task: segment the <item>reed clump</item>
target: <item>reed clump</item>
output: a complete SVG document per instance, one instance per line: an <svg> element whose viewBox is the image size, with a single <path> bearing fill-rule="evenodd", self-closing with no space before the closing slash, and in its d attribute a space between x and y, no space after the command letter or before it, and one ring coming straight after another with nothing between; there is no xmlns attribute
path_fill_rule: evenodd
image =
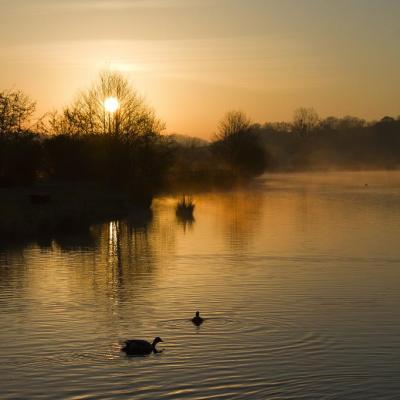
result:
<svg viewBox="0 0 400 400"><path fill-rule="evenodd" d="M176 206L176 214L178 218L185 219L192 219L193 217L193 213L195 208L195 204L191 196L187 196L183 195L181 199L178 202Z"/></svg>

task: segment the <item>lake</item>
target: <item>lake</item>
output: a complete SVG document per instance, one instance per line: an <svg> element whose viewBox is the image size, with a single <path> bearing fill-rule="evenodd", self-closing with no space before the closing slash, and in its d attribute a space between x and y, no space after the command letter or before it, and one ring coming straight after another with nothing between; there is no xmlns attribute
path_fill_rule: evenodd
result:
<svg viewBox="0 0 400 400"><path fill-rule="evenodd" d="M34 243L0 247L0 399L348 399L400 399L400 172L342 172L338 173L269 174L243 189L193 194L196 205L193 221L176 220L175 211L177 196L154 199L152 213L96 226L79 235L56 237ZM120 351L121 342L130 337L150 340L159 335L165 341L157 346L164 352L146 357L128 357ZM198 309L207 320L197 328L189 320Z"/></svg>

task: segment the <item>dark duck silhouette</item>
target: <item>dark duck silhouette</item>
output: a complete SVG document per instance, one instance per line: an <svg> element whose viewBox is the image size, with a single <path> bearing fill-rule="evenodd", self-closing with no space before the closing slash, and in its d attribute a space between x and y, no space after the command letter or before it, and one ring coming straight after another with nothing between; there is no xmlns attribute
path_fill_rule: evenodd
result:
<svg viewBox="0 0 400 400"><path fill-rule="evenodd" d="M200 316L200 312L198 311L196 311L196 315L191 319L192 323L196 325L196 326L200 326L204 321L204 319Z"/></svg>
<svg viewBox="0 0 400 400"><path fill-rule="evenodd" d="M157 343L164 341L160 337L156 337L152 343L145 340L135 339L125 341L124 346L120 349L128 355L147 355L152 353L158 353L162 351L157 350L156 347Z"/></svg>

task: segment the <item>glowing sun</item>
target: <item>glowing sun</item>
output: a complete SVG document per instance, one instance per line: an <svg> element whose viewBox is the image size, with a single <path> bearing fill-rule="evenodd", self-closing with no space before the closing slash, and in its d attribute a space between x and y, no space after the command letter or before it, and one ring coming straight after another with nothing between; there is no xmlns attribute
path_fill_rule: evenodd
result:
<svg viewBox="0 0 400 400"><path fill-rule="evenodd" d="M117 98L113 97L109 97L104 100L104 107L107 112L112 113L116 112L119 107L119 102Z"/></svg>

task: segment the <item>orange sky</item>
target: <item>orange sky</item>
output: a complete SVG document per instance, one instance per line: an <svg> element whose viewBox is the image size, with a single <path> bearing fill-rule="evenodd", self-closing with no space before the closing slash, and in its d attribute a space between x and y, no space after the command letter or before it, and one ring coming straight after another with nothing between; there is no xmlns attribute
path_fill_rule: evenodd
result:
<svg viewBox="0 0 400 400"><path fill-rule="evenodd" d="M336 0L331 2L316 0L103 0L0 0L0 90L8 88L22 89L37 101L39 113L61 107L71 101L78 90L87 87L100 70L108 68L123 71L167 125L167 132L178 132L209 138L215 130L217 122L228 109L241 109L257 122L291 120L294 108L314 106L321 116L350 114L369 119L400 115L400 53L398 43L400 35L400 2L396 0Z"/></svg>

